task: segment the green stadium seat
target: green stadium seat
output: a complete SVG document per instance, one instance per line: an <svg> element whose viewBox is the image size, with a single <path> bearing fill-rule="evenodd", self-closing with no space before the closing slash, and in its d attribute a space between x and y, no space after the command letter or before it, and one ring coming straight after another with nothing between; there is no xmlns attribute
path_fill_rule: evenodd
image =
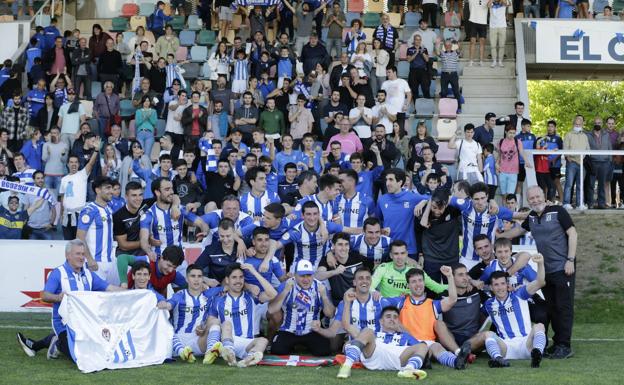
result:
<svg viewBox="0 0 624 385"><path fill-rule="evenodd" d="M174 31L180 31L184 29L185 27L185 20L184 16L175 15L169 24L171 25Z"/></svg>
<svg viewBox="0 0 624 385"><path fill-rule="evenodd" d="M203 30L199 31L198 40L197 38L198 45L209 46L213 46L216 42L216 32L211 30L207 30L203 29Z"/></svg>
<svg viewBox="0 0 624 385"><path fill-rule="evenodd" d="M110 30L114 32L123 32L127 30L129 26L128 23L128 18L122 17L116 17L112 19L112 26Z"/></svg>

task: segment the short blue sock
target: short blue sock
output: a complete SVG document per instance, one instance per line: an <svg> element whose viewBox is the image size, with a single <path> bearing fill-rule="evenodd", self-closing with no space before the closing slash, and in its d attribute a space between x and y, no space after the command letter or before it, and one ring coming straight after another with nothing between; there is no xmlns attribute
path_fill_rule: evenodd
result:
<svg viewBox="0 0 624 385"><path fill-rule="evenodd" d="M500 353L500 348L496 339L497 338L490 337L488 338L487 338L485 343L486 347L486 349L491 358L495 359L502 356L501 351Z"/></svg>
<svg viewBox="0 0 624 385"><path fill-rule="evenodd" d="M456 359L456 357L453 353L446 351L442 352L437 358L438 362L444 366L454 368Z"/></svg>

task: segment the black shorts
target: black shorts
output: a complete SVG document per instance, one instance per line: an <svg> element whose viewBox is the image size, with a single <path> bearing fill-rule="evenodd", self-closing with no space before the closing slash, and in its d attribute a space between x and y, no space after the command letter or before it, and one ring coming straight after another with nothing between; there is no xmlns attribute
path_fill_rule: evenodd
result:
<svg viewBox="0 0 624 385"><path fill-rule="evenodd" d="M520 164L519 166L518 179L517 177L518 182L524 182L526 178L526 173L525 164Z"/></svg>
<svg viewBox="0 0 624 385"><path fill-rule="evenodd" d="M550 170L550 174L553 179L556 178L560 178L561 176L561 168L559 167L554 167L549 169Z"/></svg>
<svg viewBox="0 0 624 385"><path fill-rule="evenodd" d="M469 21L468 24L468 37L471 38L484 38L484 40L487 36L487 31L488 27L486 24L482 24L474 23Z"/></svg>

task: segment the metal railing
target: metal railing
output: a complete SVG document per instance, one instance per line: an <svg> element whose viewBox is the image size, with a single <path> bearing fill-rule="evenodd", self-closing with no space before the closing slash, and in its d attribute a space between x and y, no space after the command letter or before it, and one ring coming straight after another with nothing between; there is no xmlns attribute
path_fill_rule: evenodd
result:
<svg viewBox="0 0 624 385"><path fill-rule="evenodd" d="M524 112L525 116L530 116L530 106L528 92L527 74L526 69L525 43L523 31L526 24L522 19L516 18L514 20L515 35L516 65L516 79L518 96L518 100L525 102L525 108Z"/></svg>
<svg viewBox="0 0 624 385"><path fill-rule="evenodd" d="M38 9L30 20L30 30L34 29L36 26L36 21L39 16L43 15L43 11L46 6L54 5L54 0L46 0L40 8ZM28 47L30 39L27 39L22 45L21 44L11 58L12 62L15 63L19 62L20 59ZM51 12L53 12L53 8L51 8Z"/></svg>
<svg viewBox="0 0 624 385"><path fill-rule="evenodd" d="M579 198L578 196L579 203L578 210L584 210L588 209L584 203L584 177L585 171L583 165L584 156L605 156L624 155L624 150L543 150L525 150L529 156L528 162L533 164L533 155L543 155L580 156L579 169ZM535 167L526 169L527 175L527 185L537 185L535 171Z"/></svg>

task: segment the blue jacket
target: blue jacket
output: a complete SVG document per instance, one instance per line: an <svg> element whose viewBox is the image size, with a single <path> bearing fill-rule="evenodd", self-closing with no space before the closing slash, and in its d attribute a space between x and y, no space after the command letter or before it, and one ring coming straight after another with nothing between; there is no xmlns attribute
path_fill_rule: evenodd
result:
<svg viewBox="0 0 624 385"><path fill-rule="evenodd" d="M416 254L418 249L415 232L415 222L414 209L417 204L429 198L410 191L403 190L395 194L388 193L379 197L376 216L382 221L384 229L390 227L390 237L393 239L399 239L404 240L407 244L408 254Z"/></svg>

